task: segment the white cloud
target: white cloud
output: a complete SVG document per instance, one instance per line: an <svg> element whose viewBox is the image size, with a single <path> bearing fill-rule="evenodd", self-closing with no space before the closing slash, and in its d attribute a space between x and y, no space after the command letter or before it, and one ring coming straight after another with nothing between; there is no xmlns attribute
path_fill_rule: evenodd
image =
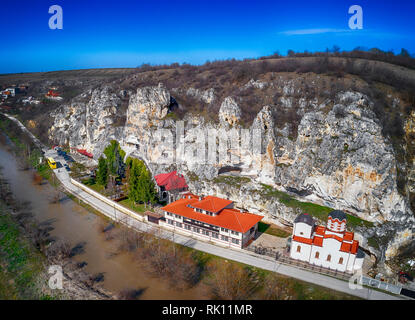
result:
<svg viewBox="0 0 415 320"><path fill-rule="evenodd" d="M334 33L338 33L349 32L352 30L344 29L343 29L323 28L317 28L313 29L309 29L291 30L279 32L279 34L288 35L310 35L315 34Z"/></svg>

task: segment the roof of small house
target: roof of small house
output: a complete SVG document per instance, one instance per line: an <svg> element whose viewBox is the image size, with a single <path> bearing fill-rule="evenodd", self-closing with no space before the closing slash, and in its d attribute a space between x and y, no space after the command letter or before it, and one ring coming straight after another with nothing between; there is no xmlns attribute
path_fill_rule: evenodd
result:
<svg viewBox="0 0 415 320"><path fill-rule="evenodd" d="M173 171L168 173L163 173L155 176L156 183L160 186L164 186L166 191L181 189L186 188L188 187L185 179L182 174L177 174L177 171Z"/></svg>
<svg viewBox="0 0 415 320"><path fill-rule="evenodd" d="M196 196L190 197L185 197L169 204L162 208L162 210L185 217L186 218L195 220L219 227L225 228L231 230L244 233L257 224L263 217L263 216L258 215L247 212L241 212L236 209L222 209L216 216L212 216L195 211L192 207L201 207L200 203L204 201L207 197L203 200L200 201ZM225 200L226 204L229 200L213 197L208 197L213 204L214 208L222 207Z"/></svg>
<svg viewBox="0 0 415 320"><path fill-rule="evenodd" d="M211 212L216 213L233 203L232 201L212 196L207 196L194 204L192 204L192 207Z"/></svg>

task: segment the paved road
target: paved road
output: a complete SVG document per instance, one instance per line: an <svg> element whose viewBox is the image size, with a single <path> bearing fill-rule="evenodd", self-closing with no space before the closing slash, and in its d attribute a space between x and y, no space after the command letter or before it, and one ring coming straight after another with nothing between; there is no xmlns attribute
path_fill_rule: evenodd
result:
<svg viewBox="0 0 415 320"><path fill-rule="evenodd" d="M337 279L331 277L286 265L276 262L274 259L257 255L248 251L225 248L191 238L178 233L160 229L158 235L163 238L168 239L176 243L190 247L197 250L205 252L228 259L233 260L294 278L315 284L338 291L346 293L366 299L382 300L399 299L399 297L392 296L378 291L366 288L353 290L349 288L348 282ZM147 232L154 232L154 227L144 222L135 220L72 184L68 174L62 167L59 172L55 171L58 178L69 192L100 211L110 216L120 219L139 230Z"/></svg>
<svg viewBox="0 0 415 320"><path fill-rule="evenodd" d="M154 226L145 223L132 218L117 210L113 207L95 197L72 184L68 173L64 167L54 170L55 174L67 191L96 209L107 215L123 222L139 230L146 232L156 232L158 236L192 248L201 251L209 253L227 259L236 261L294 278L355 296L365 299L376 300L399 300L404 298L390 295L382 292L367 288L351 290L347 282L320 274L279 263L269 257L261 256L249 251L226 248L215 245L194 239L187 236L163 229L155 230ZM64 165L66 162L62 157L58 156L56 152L52 150L45 150L45 156L50 156Z"/></svg>

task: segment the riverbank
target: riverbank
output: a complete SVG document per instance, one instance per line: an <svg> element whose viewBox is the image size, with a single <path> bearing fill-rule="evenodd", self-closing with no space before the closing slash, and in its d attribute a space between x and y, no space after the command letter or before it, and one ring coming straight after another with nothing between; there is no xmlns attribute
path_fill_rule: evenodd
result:
<svg viewBox="0 0 415 320"><path fill-rule="evenodd" d="M56 300L54 299L75 300L85 299L92 300L111 299L115 296L94 283L94 278L83 270L77 263L70 258L70 251L68 245L62 240L50 238L48 224L39 224L33 216L27 203L20 203L16 201L7 182L0 174L0 299ZM48 284L51 275L48 271L51 265L59 265L62 269L62 289L51 289Z"/></svg>
<svg viewBox="0 0 415 320"><path fill-rule="evenodd" d="M83 217L73 210L45 216L62 219L62 225L56 226L60 233L73 237L74 243L78 241L87 243L84 256L80 255L79 260L88 258L90 263L85 267L94 274L101 273L105 274L104 286L112 288L115 292L138 291L145 289L139 298L146 299L202 299L210 298L235 299L243 298L248 299L351 299L349 295L324 288L267 271L186 247L173 245L171 241L154 241L156 250L152 247L148 248L139 247L132 251L120 252L120 241L110 235L111 232L122 233L121 228L116 226L110 233L100 231L102 239L96 239L95 223L90 221L103 221L94 215L87 214ZM185 266L186 264L180 265L184 255L185 260L193 259L193 261L205 263L201 271L197 283L191 285L190 289L177 289L170 283L176 274L180 275L182 271L178 270L177 273L163 272L171 265ZM230 292L232 288L237 288L237 282L247 284L248 291L242 295L237 292L231 295L223 292ZM180 253L180 247L190 251L188 255ZM52 210L61 210L62 204L53 206ZM154 269L154 265L158 266L160 272L148 272ZM189 268L195 268L192 261ZM283 288L291 288L288 292ZM49 188L43 184L42 188ZM70 201L65 203L68 207ZM48 209L42 211L47 213Z"/></svg>

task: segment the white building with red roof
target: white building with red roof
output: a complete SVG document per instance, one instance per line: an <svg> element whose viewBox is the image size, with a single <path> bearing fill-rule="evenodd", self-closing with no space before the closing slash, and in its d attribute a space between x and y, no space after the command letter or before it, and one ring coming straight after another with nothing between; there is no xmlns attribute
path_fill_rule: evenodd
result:
<svg viewBox="0 0 415 320"><path fill-rule="evenodd" d="M175 200L181 191L182 192L188 190L188 186L185 179L183 175L177 173L177 171L171 171L173 172L159 174L154 177L156 181L159 195L159 201L166 201L169 203Z"/></svg>
<svg viewBox="0 0 415 320"><path fill-rule="evenodd" d="M301 214L294 220L293 233L291 243L290 256L295 259L307 262L314 265L344 272L352 272L362 268L364 258L364 254L359 248L359 242L354 239L354 233L346 231L346 214L338 209L329 213L328 218L327 227L316 225L314 220L309 214Z"/></svg>
<svg viewBox="0 0 415 320"><path fill-rule="evenodd" d="M258 228L258 222L264 217L239 210L233 208L233 201L211 196L203 197L199 197L188 192L181 195L181 198L163 207L164 219L160 220L160 224L166 227L201 239L230 247L239 248L243 248L248 242L254 238Z"/></svg>

